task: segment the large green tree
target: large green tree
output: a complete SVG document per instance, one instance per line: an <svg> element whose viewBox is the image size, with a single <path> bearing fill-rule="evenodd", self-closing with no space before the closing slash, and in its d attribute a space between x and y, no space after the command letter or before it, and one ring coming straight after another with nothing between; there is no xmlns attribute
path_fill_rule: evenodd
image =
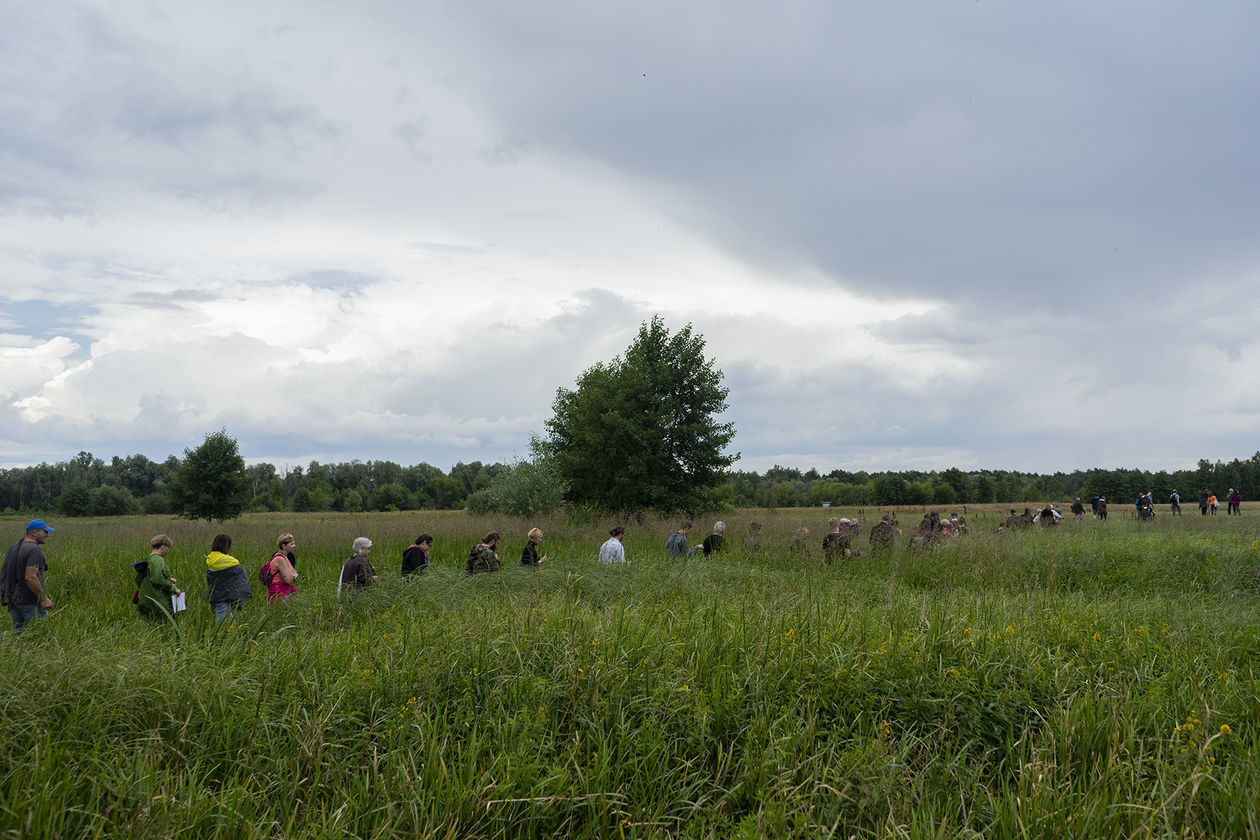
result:
<svg viewBox="0 0 1260 840"><path fill-rule="evenodd" d="M719 422L718 416L727 406L722 372L704 354L705 341L688 326L671 335L659 315L641 325L638 336L621 357L592 366L578 378L575 389L558 388L553 405L554 416L546 424L548 435L544 445L568 486L567 499L609 511L702 511L715 505L714 490L738 455L724 451L736 433L731 422Z"/></svg>
<svg viewBox="0 0 1260 840"><path fill-rule="evenodd" d="M170 482L168 489L172 511L185 518L223 521L237 517L244 511L250 500L250 479L236 441L223 430L207 435L203 443L195 449L185 451L185 460Z"/></svg>

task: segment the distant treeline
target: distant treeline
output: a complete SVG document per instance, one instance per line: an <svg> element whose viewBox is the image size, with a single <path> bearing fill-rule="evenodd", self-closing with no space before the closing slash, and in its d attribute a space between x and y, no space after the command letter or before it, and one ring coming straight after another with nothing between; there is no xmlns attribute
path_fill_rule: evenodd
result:
<svg viewBox="0 0 1260 840"><path fill-rule="evenodd" d="M249 479L250 511L349 511L443 509L461 509L470 495L489 486L503 468L501 464L459 463L446 472L426 463L405 467L390 461L378 461L323 464L313 461L307 466L276 468L273 464L259 463L244 469ZM108 463L85 451L66 462L0 470L0 512L54 512L68 516L108 516L140 513L161 514L172 511L166 488L183 461L174 455L159 463L139 454L123 458L115 456Z"/></svg>
<svg viewBox="0 0 1260 840"><path fill-rule="evenodd" d="M1248 460L1216 461L1200 460L1195 470L1149 472L1135 469L1092 469L1047 475L1001 470L904 471L873 473L835 470L825 474L778 466L764 472L733 471L718 489L719 501L732 507L802 507L830 503L837 506L948 505L1058 501L1101 494L1114 503L1130 502L1142 491L1150 490L1161 505L1175 488L1192 507L1205 486L1221 497L1232 487L1246 499L1260 499L1260 455L1259 451ZM390 461L356 462L285 467L262 463L245 468L250 487L250 511L372 511L473 508L497 478L512 469L505 464L458 463L447 472L426 463L405 467ZM66 462L0 470L0 512L55 513L66 516L101 516L171 512L165 487L183 462L174 455L159 463L139 454L106 462L85 451Z"/></svg>
<svg viewBox="0 0 1260 840"><path fill-rule="evenodd" d="M1152 472L1134 469L1096 469L1041 474L999 470L964 471L953 467L939 472L907 471L873 473L836 470L826 474L777 466L763 473L733 471L718 493L722 500L735 507L787 507L816 506L828 502L836 506L955 505L982 503L1062 502L1078 497L1086 501L1095 494L1105 496L1112 503L1132 502L1142 491L1151 491L1157 504L1164 504L1174 489L1179 492L1185 505L1194 506L1203 488L1209 488L1223 499L1228 488L1237 489L1245 499L1260 499L1260 451L1245 461L1235 459L1227 463L1200 460L1194 470Z"/></svg>

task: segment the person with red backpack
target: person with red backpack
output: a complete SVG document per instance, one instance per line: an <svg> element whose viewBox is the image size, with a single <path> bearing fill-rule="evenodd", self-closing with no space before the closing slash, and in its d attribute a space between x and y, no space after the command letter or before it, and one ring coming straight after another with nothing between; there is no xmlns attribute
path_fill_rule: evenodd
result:
<svg viewBox="0 0 1260 840"><path fill-rule="evenodd" d="M277 550L259 571L259 580L267 586L269 602L282 601L287 603L296 591L296 582L298 575L294 565L296 561L294 550L297 546L293 534L286 533L277 538Z"/></svg>

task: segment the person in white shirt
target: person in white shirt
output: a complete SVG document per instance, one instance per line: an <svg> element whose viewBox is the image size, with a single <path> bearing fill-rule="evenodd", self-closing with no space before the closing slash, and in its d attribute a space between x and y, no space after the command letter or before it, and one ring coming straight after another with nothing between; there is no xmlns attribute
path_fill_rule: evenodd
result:
<svg viewBox="0 0 1260 840"><path fill-rule="evenodd" d="M599 562L608 565L627 562L622 542L625 532L625 527L617 526L610 531L610 537L601 547L599 553Z"/></svg>

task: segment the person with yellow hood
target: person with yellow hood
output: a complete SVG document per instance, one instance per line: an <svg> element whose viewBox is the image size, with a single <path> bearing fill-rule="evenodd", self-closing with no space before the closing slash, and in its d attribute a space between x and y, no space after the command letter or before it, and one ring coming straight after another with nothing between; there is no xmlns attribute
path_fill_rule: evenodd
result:
<svg viewBox="0 0 1260 840"><path fill-rule="evenodd" d="M252 597L248 575L238 560L227 553L231 548L232 540L227 534L218 534L213 539L210 552L206 558L207 569L206 576L209 600L218 620L222 621L231 610L240 608L242 602Z"/></svg>

